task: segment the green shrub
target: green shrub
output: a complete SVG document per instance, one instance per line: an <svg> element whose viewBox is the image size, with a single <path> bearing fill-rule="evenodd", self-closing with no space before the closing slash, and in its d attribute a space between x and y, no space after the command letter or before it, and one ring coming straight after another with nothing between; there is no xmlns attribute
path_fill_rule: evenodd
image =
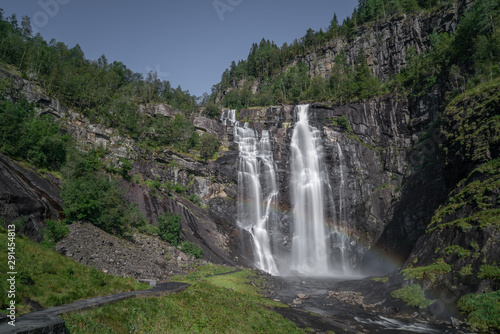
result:
<svg viewBox="0 0 500 334"><path fill-rule="evenodd" d="M403 275L407 278L421 280L426 279L430 280L431 283L435 283L437 280L439 275L443 275L451 271L451 267L449 264L445 263L443 259L438 259L436 262L430 265L421 267L413 268L409 268L402 270Z"/></svg>
<svg viewBox="0 0 500 334"><path fill-rule="evenodd" d="M208 133L206 133L201 136L200 141L200 154L202 158L206 160L213 157L219 150L221 145L219 138L216 135Z"/></svg>
<svg viewBox="0 0 500 334"><path fill-rule="evenodd" d="M120 186L116 180L112 179L108 176L98 172L101 166L100 160L96 152L90 152L88 155L83 157L76 155L75 161L70 164L64 171L65 177L65 182L62 188L61 195L64 207L65 220L68 224L79 221L83 221L91 223L109 233L123 236L130 231L130 227L138 227L145 224L146 220L137 207L138 206L129 205L124 196L124 191Z"/></svg>
<svg viewBox="0 0 500 334"><path fill-rule="evenodd" d="M187 191L187 187L183 186L182 184L176 183L172 186L172 187L175 192L182 195L183 193L184 195Z"/></svg>
<svg viewBox="0 0 500 334"><path fill-rule="evenodd" d="M128 173L132 168L131 162L128 160L124 159L120 159L121 165L120 164L119 174L126 180L131 180L131 178L129 174Z"/></svg>
<svg viewBox="0 0 500 334"><path fill-rule="evenodd" d="M191 255L198 259L202 257L203 251L196 243L188 241L183 241L180 245L182 251L187 254Z"/></svg>
<svg viewBox="0 0 500 334"><path fill-rule="evenodd" d="M17 103L0 96L0 150L7 155L27 161L32 162L35 166L55 170L59 170L65 163L68 149L71 143L70 137L60 133L58 127L54 124L54 120L49 116L37 116L34 111L34 105L21 98Z"/></svg>
<svg viewBox="0 0 500 334"><path fill-rule="evenodd" d="M199 197L195 194L191 194L189 197L189 200L195 204L200 205L201 203L201 201Z"/></svg>
<svg viewBox="0 0 500 334"><path fill-rule="evenodd" d="M495 265L482 265L479 270L479 272L477 276L482 279L500 279L500 267Z"/></svg>
<svg viewBox="0 0 500 334"><path fill-rule="evenodd" d="M459 271L459 275L463 277L464 276L472 275L473 271L472 266L473 265L469 264L468 265L461 267Z"/></svg>
<svg viewBox="0 0 500 334"><path fill-rule="evenodd" d="M56 243L61 240L68 235L70 231L69 229L63 221L54 221L50 219L46 220L46 227L43 231L42 234L44 235L44 239Z"/></svg>
<svg viewBox="0 0 500 334"><path fill-rule="evenodd" d="M426 308L435 301L426 298L424 292L418 284L414 284L407 286L405 286L397 290L391 291L391 297L400 299L408 303L408 305L421 308Z"/></svg>
<svg viewBox="0 0 500 334"><path fill-rule="evenodd" d="M177 246L179 240L181 227L180 223L181 221L181 217L182 216L167 212L159 216L157 222L158 220L158 228L161 239L169 243L174 246Z"/></svg>
<svg viewBox="0 0 500 334"><path fill-rule="evenodd" d="M494 291L496 292L472 294L468 294L460 298L457 305L461 311L468 313L468 321L471 323L473 327L480 331L487 331L492 329L497 331L500 330L500 291Z"/></svg>
<svg viewBox="0 0 500 334"><path fill-rule="evenodd" d="M156 236L154 235L159 235L159 231L158 227L152 225L147 223L139 227L138 230L139 232L144 234L151 235Z"/></svg>

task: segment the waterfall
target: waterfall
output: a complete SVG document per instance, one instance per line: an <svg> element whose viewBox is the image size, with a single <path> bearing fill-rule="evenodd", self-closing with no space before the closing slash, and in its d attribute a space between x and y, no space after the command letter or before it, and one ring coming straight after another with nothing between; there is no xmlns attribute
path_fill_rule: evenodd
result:
<svg viewBox="0 0 500 334"><path fill-rule="evenodd" d="M222 112L221 117L222 124L225 126L230 125L228 126L234 126L236 122L236 110L234 109L229 109L231 110L226 110ZM229 124L228 123L229 120Z"/></svg>
<svg viewBox="0 0 500 334"><path fill-rule="evenodd" d="M309 105L296 105L297 119L291 141L291 189L294 224L294 233L292 243L292 252L291 265L293 270L299 273L312 275L325 274L329 273L327 241L328 236L325 225L325 198L324 183L328 184L328 178L324 169L323 154L320 131L310 126L308 122L308 113Z"/></svg>
<svg viewBox="0 0 500 334"><path fill-rule="evenodd" d="M235 140L239 145L238 184L238 226L246 230L251 234L253 241L254 259L256 267L273 275L278 275L279 272L273 257L268 231L270 221L273 217L272 210L276 205L278 193L275 170L268 131L263 130L260 141L256 131L250 128L245 123L245 127L235 127ZM235 118L227 117L234 124Z"/></svg>
<svg viewBox="0 0 500 334"><path fill-rule="evenodd" d="M297 117L291 140L290 175L290 189L292 212L292 226L283 228L280 223L286 221L276 210L279 192L269 132L263 129L260 134L246 124L242 127L236 120L234 110L228 110L221 117L224 124L233 127L235 141L239 146L238 174L237 225L251 235L254 263L256 267L273 275L283 274L287 272L313 276L352 273L351 257L356 253L356 243L349 238L348 217L346 207L347 167L341 145L336 141L338 163L334 171L334 181L331 185L324 157L321 132L309 124L309 105L298 105L295 110ZM290 249L286 243L289 233L293 235ZM332 153L335 154L335 145Z"/></svg>
<svg viewBox="0 0 500 334"><path fill-rule="evenodd" d="M339 207L337 219L337 222L331 232L330 240L331 240L332 249L337 251L338 255L338 261L343 273L347 273L351 271L349 257L350 240L346 233L347 227L344 204L345 180L346 168L344 156L339 142L337 141L336 143L339 161L339 177L340 181L338 185L338 189L339 197L338 201Z"/></svg>

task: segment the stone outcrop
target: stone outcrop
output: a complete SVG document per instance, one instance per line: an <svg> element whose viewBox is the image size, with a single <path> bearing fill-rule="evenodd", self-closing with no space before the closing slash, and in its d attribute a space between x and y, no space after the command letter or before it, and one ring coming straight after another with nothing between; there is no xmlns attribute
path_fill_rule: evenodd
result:
<svg viewBox="0 0 500 334"><path fill-rule="evenodd" d="M228 239L233 230L234 197L236 199L236 187L231 179L219 172L219 166L212 162L205 163L188 156L167 149L157 152L141 148L129 137L121 135L115 130L91 122L84 116L60 104L58 100L51 98L38 86L14 73L1 69L0 76L9 81L13 98L23 98L35 104L38 113L51 115L62 130L74 138L81 149L87 150L101 146L106 153L105 163L118 168L122 158L131 161L132 170L128 173L134 177L135 183L122 180L123 186L127 191L127 198L138 205L149 221L155 226L158 215L166 212L173 212L182 216L182 238L196 243L202 248L207 259L219 263L232 263L231 245ZM2 209L5 214L5 220L9 223L23 216L26 221L25 234L38 241L42 239L40 231L45 227L45 219L61 219L62 204L59 194L59 180L49 175L41 176L38 172L20 165L1 155L0 164L1 172L0 181L6 184L0 191ZM172 117L177 113L165 104L141 106L140 111L152 117ZM221 132L221 126L218 122L202 117L197 117L192 120L198 131L216 133ZM164 188L167 184L187 190L183 195L178 195L171 189ZM187 199L191 194L200 200L200 204L207 205L205 209ZM213 203L229 202L227 210ZM147 187L148 181L155 181L155 186Z"/></svg>
<svg viewBox="0 0 500 334"><path fill-rule="evenodd" d="M62 202L59 196L59 180L47 173L43 174L33 169L23 165L11 159L0 153L0 217L7 225L16 222L17 228L17 232L28 236L32 239L38 241L42 239L41 231L45 226L45 219L51 219L56 220L61 218Z"/></svg>

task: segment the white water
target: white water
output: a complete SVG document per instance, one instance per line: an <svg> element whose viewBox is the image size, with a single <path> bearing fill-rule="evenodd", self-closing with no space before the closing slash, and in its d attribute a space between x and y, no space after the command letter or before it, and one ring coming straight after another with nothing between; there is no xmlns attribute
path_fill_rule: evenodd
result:
<svg viewBox="0 0 500 334"><path fill-rule="evenodd" d="M264 130L260 141L255 130L248 128L245 123L245 127L235 127L235 140L239 145L238 184L238 225L246 230L251 234L253 241L254 259L256 267L273 275L278 275L279 272L273 257L268 231L271 217L271 211L276 205L278 190L270 141L268 132ZM233 117L232 124L236 121Z"/></svg>
<svg viewBox="0 0 500 334"><path fill-rule="evenodd" d="M339 257L339 263L344 274L348 273L351 269L349 259L349 239L346 233L347 224L344 204L345 180L346 168L344 156L339 142L337 140L337 149L339 160L339 164L340 184L338 185L339 199L339 209L337 223L333 229L331 237L332 249L338 249Z"/></svg>
<svg viewBox="0 0 500 334"><path fill-rule="evenodd" d="M279 219L274 211L279 193L271 144L268 131L263 130L259 140L259 134L245 124L242 128L235 118L235 110L228 110L221 117L224 124L234 126L234 139L239 145L238 182L238 226L248 231L251 235L255 267L274 275L289 273L296 273L300 275L317 276L348 275L353 274L350 258L352 253L348 231L345 196L347 168L341 146L337 141L336 145L339 164L337 181L331 186L323 157L324 156L320 131L309 125L308 113L309 105L298 105L296 109L297 119L291 141L291 176L290 189L293 214L293 235L290 255L283 255L279 236L283 236L278 225ZM334 204L334 197L339 199Z"/></svg>
<svg viewBox="0 0 500 334"><path fill-rule="evenodd" d="M327 242L327 235L325 225L325 193L323 185L326 175L323 164L320 132L308 124L308 105L297 105L296 110L298 119L293 132L291 143L291 189L294 224L294 233L292 243L291 269L303 275L320 275L329 273Z"/></svg>
<svg viewBox="0 0 500 334"><path fill-rule="evenodd" d="M225 126L230 125L230 126L234 126L236 122L236 110L234 109L230 109L232 110L226 110L222 112L221 117L222 124ZM229 120L229 125L228 123Z"/></svg>

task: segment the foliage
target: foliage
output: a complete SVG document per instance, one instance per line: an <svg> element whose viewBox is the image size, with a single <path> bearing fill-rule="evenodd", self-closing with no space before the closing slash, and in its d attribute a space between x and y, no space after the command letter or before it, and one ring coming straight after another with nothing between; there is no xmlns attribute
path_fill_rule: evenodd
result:
<svg viewBox="0 0 500 334"><path fill-rule="evenodd" d="M63 200L65 219L66 223L72 223L78 221L83 221L91 223L109 233L122 236L129 232L131 227L138 227L145 224L145 219L136 206L132 206L128 204L124 197L124 191L119 185L117 181L102 173L102 164L99 159L97 150L93 150L86 155L74 152L71 161L63 171L65 177L63 186L61 192L61 197Z"/></svg>
<svg viewBox="0 0 500 334"><path fill-rule="evenodd" d="M435 301L430 300L425 297L425 293L418 284L412 284L393 291L391 293L391 297L400 299L406 302L408 305L421 308L426 308Z"/></svg>
<svg viewBox="0 0 500 334"><path fill-rule="evenodd" d="M483 279L487 279L500 280L500 267L496 265L483 265L480 267L477 277Z"/></svg>
<svg viewBox="0 0 500 334"><path fill-rule="evenodd" d="M191 194L189 197L189 200L195 204L200 205L201 203L201 201L199 197L195 194Z"/></svg>
<svg viewBox="0 0 500 334"><path fill-rule="evenodd" d="M23 17L21 28L15 15L5 18L1 10L0 15L0 62L14 65L37 80L48 94L55 97L66 105L76 108L95 121L103 121L109 125L112 124L121 130L129 132L134 136L139 136L143 129L145 118L138 114L137 105L151 103L167 103L176 108L190 112L194 112L197 98L182 90L180 86L174 89L169 81L161 81L155 72L148 73L145 78L139 73L134 73L122 63L118 61L109 62L103 54L98 60L90 60L86 59L82 50L78 44L71 49L63 43L52 40L48 43L38 34L33 36L29 17Z"/></svg>
<svg viewBox="0 0 500 334"><path fill-rule="evenodd" d="M36 115L32 104L23 99L16 101L9 100L2 96L0 99L0 151L9 156L27 161L32 163L36 166L54 170L59 170L64 165L69 147L72 143L68 136L60 134L58 127L56 126L50 116L44 116L40 117Z"/></svg>
<svg viewBox="0 0 500 334"><path fill-rule="evenodd" d="M420 280L426 279L433 283L437 281L439 275L443 275L451 271L451 266L442 259L438 259L437 261L427 266L418 267L414 268L409 268L402 270L402 272L405 278L415 279Z"/></svg>
<svg viewBox="0 0 500 334"><path fill-rule="evenodd" d="M205 108L205 113L207 117L214 119L219 119L221 115L222 112L220 107L214 103L212 102L208 102Z"/></svg>
<svg viewBox="0 0 500 334"><path fill-rule="evenodd" d="M469 90L456 97L448 104L443 113L441 129L446 139L446 144L443 149L446 157L447 164L466 164L472 162L477 164L488 161L497 156L500 151L500 106L500 78L498 78Z"/></svg>
<svg viewBox="0 0 500 334"><path fill-rule="evenodd" d="M460 268L459 273L459 275L463 277L463 276L467 276L472 275L473 271L472 266L473 265L469 263L469 264L464 266Z"/></svg>
<svg viewBox="0 0 500 334"><path fill-rule="evenodd" d="M206 277L215 273L231 271L235 269L210 265L209 268L201 267L199 271L184 277L176 277L172 279L189 282L191 285L186 291L159 298L151 298L131 299L84 312L64 315L64 319L69 330L84 333L98 332L103 333L119 333L133 331L163 333L171 332L180 333L297 333L301 332L293 323L274 312L272 308L285 306L261 296L256 288L249 283L258 279L252 272L246 269L229 275Z"/></svg>
<svg viewBox="0 0 500 334"><path fill-rule="evenodd" d="M147 288L147 285L139 284L131 278L116 277L102 273L93 268L86 267L52 250L42 246L17 234L16 241L16 265L18 272L16 283L16 309L19 315L30 311L29 300L33 300L45 308L59 305L82 299L124 291L128 291ZM7 291L7 253L7 239L6 230L0 229L0 283L2 291ZM0 294L0 309L4 314L8 303L7 294Z"/></svg>
<svg viewBox="0 0 500 334"><path fill-rule="evenodd" d="M325 101L330 100L343 102L354 99L362 99L376 95L380 89L380 83L377 78L367 71L368 67L360 56L355 64L347 64L345 55L342 51L336 56L332 73L327 83L324 77L306 77L305 83L298 78L297 83L287 84L287 79L295 76L294 62L301 56L315 51L329 40L343 36L348 39L354 36L357 27L379 19L385 19L405 13L414 13L422 9L428 9L454 2L450 0L359 0L358 5L351 16L346 17L340 24L335 12L326 31L309 29L303 37L295 40L291 44L284 43L280 48L272 41L262 39L260 43L253 44L246 60L233 61L228 69L222 74L221 81L212 88L212 99L222 91L226 91L223 102L226 107L234 108L281 103L297 103L300 99L307 100ZM418 72L415 85L433 86L440 68L428 72ZM253 96L248 87L255 81L259 81L261 85L260 92ZM234 88L236 83L244 82L248 86L237 92ZM426 64L430 65L439 55L427 56ZM305 68L306 72L313 71L315 65L311 64L311 68ZM413 85L409 75L406 79L407 84Z"/></svg>
<svg viewBox="0 0 500 334"><path fill-rule="evenodd" d="M143 234L155 236L159 235L159 231L158 227L148 223L145 224L138 227L138 232Z"/></svg>
<svg viewBox="0 0 500 334"><path fill-rule="evenodd" d="M471 172L469 176L458 184L456 188L450 195L446 203L440 206L436 211L427 229L429 233L438 228L444 228L450 226L458 226L465 230L471 229L472 227L477 226L484 229L490 226L500 226L500 210L497 199L500 185L500 160L498 158L487 163L481 165ZM463 212L462 217L457 219L457 213Z"/></svg>
<svg viewBox="0 0 500 334"><path fill-rule="evenodd" d="M450 254L454 254L461 258L466 258L470 256L471 254L472 253L468 250L463 248L458 245L450 245L452 246L447 246L443 251L444 253L448 255Z"/></svg>
<svg viewBox="0 0 500 334"><path fill-rule="evenodd" d="M120 159L120 166L119 173L125 180L129 180L130 182L131 178L130 175L128 173L131 169L132 171L132 166L130 161L125 159Z"/></svg>
<svg viewBox="0 0 500 334"><path fill-rule="evenodd" d="M484 331L485 332L491 330L496 331L500 330L500 291L494 291L496 292L469 294L461 297L457 304L460 310L468 314L467 321L470 322L473 327L480 331Z"/></svg>
<svg viewBox="0 0 500 334"><path fill-rule="evenodd" d="M180 222L181 224L181 216L168 212L166 212L159 216L157 221L158 223L159 236L165 241L170 243L171 245L176 246L178 245L180 235L181 227Z"/></svg>
<svg viewBox="0 0 500 334"><path fill-rule="evenodd" d="M59 242L61 240L68 235L70 231L69 229L63 221L54 221L49 219L44 223L46 223L46 227L42 232L43 236L44 234L44 239L55 243Z"/></svg>
<svg viewBox="0 0 500 334"><path fill-rule="evenodd" d="M200 139L200 143L199 148L201 157L205 159L206 160L213 157L219 150L221 145L219 138L215 135L210 133L204 133L201 137Z"/></svg>
<svg viewBox="0 0 500 334"><path fill-rule="evenodd" d="M199 143L199 136L194 127L186 116L178 112L174 117L170 119L160 116L155 119L153 125L154 130L151 134L151 137L160 145L164 145L171 146L182 152L186 152L193 148L197 148Z"/></svg>
<svg viewBox="0 0 500 334"><path fill-rule="evenodd" d="M334 125L335 125L339 126L348 131L351 132L353 131L348 118L344 115L342 115L333 120Z"/></svg>
<svg viewBox="0 0 500 334"><path fill-rule="evenodd" d="M179 183L176 183L172 185L172 188L174 191L175 192L182 195L186 193L188 188Z"/></svg>
<svg viewBox="0 0 500 334"><path fill-rule="evenodd" d="M203 251L197 244L189 241L182 241L180 245L181 251L182 251L187 254L191 255L198 259L202 257Z"/></svg>

